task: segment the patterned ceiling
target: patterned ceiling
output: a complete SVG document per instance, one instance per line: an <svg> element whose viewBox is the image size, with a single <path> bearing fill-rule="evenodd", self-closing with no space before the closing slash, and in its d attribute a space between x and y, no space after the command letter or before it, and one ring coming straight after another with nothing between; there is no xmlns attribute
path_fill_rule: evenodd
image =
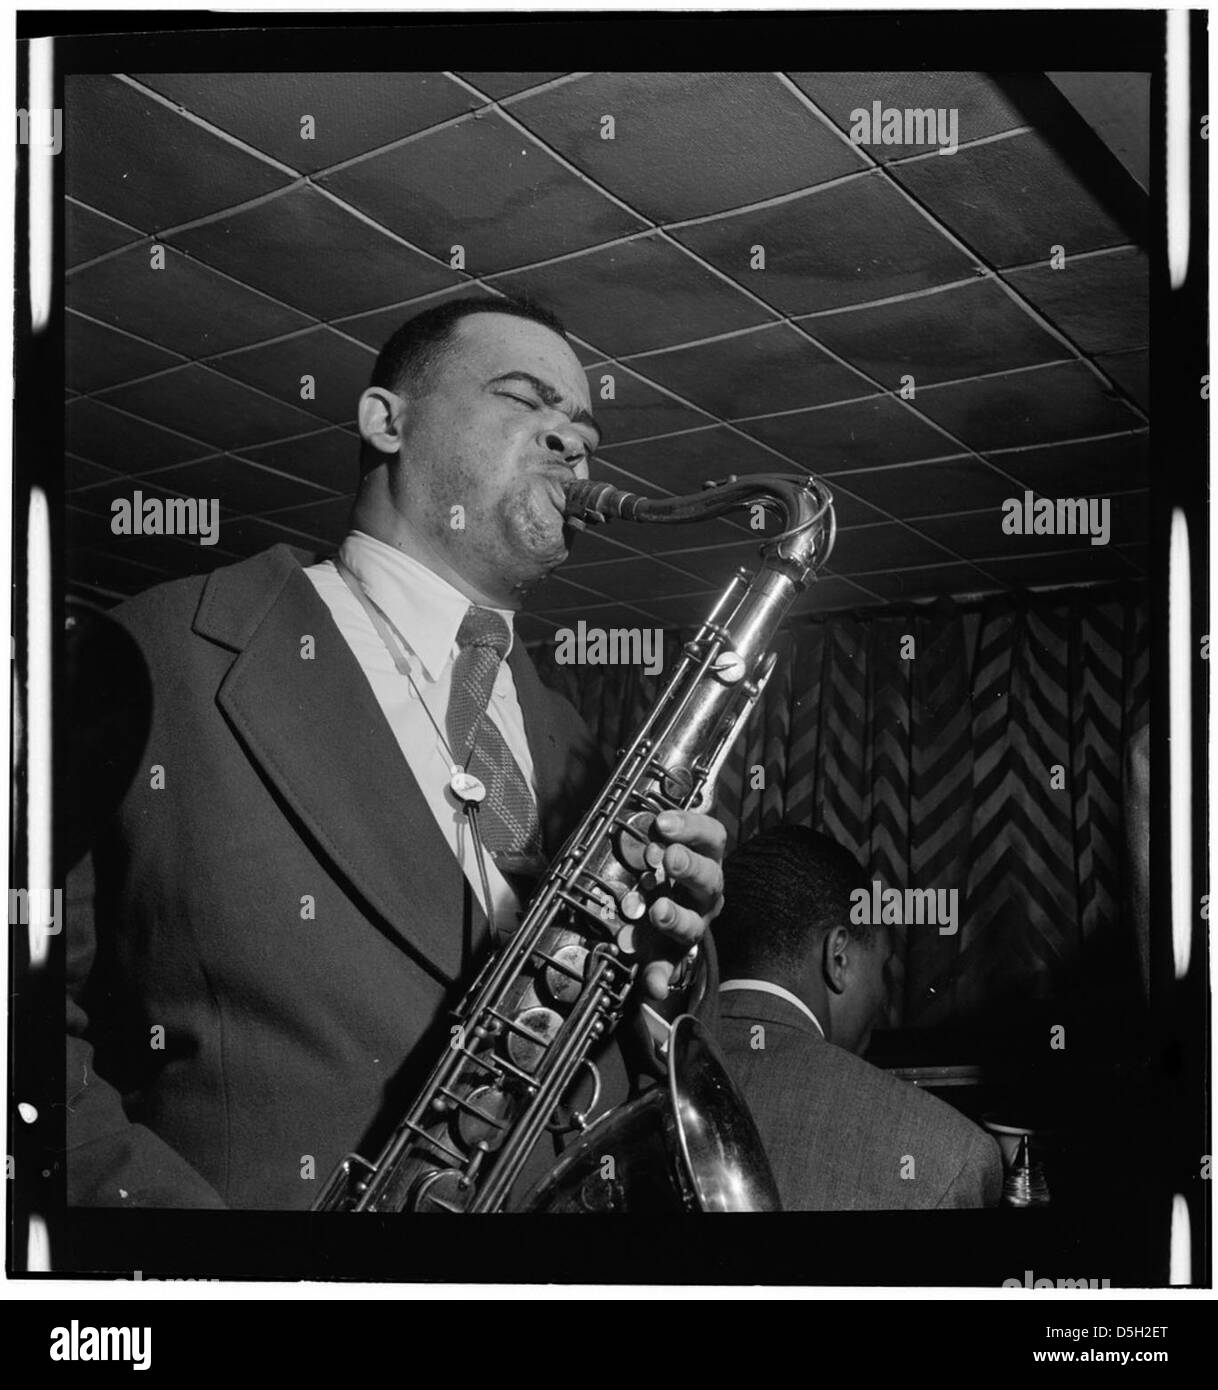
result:
<svg viewBox="0 0 1218 1390"><path fill-rule="evenodd" d="M397 73L80 75L66 79L68 568L73 589L102 602L241 558L279 541L318 551L341 539L357 474L356 404L380 344L413 311L464 293L528 293L560 312L574 335L606 433L593 474L634 491L681 493L731 473L811 470L827 478L836 495L840 538L825 575L799 603L804 613L1011 588L1137 579L1146 570L1148 259L1114 199L1094 190L1052 122L1032 122L1002 84L979 73L716 74ZM742 518L682 527L616 527L582 537L570 564L537 595L522 630L537 639L570 622L689 625L755 546ZM112 534L110 503L141 493L219 499L219 542ZM1004 535L1001 503L1030 489L1038 496L1110 498L1111 538L1103 547L1080 535ZM959 149L851 142L852 112L873 106L955 111ZM1135 105L1147 99L1144 77L1109 74ZM304 375L315 378L315 399L300 399ZM464 246L465 270L449 265L455 244ZM1119 169L1135 207L1143 190Z"/></svg>

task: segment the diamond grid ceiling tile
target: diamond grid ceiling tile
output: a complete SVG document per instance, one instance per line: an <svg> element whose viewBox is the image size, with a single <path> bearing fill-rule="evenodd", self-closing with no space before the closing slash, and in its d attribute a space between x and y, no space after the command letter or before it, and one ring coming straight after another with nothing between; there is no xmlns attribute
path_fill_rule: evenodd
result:
<svg viewBox="0 0 1218 1390"><path fill-rule="evenodd" d="M1136 351L1094 355L1094 360L1098 366L1117 382L1131 399L1144 411L1149 411L1149 353L1145 349Z"/></svg>
<svg viewBox="0 0 1218 1390"><path fill-rule="evenodd" d="M589 75L513 104L512 114L591 177L653 220L663 223L725 210L816 185L863 167L859 155L819 121L775 74L766 73L611 73ZM604 138L605 117L613 117L613 139Z"/></svg>
<svg viewBox="0 0 1218 1390"><path fill-rule="evenodd" d="M829 564L834 573L849 576L909 567L953 562L957 559L928 537L897 522L887 522L874 525L839 530Z"/></svg>
<svg viewBox="0 0 1218 1390"><path fill-rule="evenodd" d="M758 296L788 314L800 314L898 295L959 280L973 273L975 264L875 172L767 207L673 230L674 237ZM764 269L752 269L756 246L764 249Z"/></svg>
<svg viewBox="0 0 1218 1390"><path fill-rule="evenodd" d="M374 352L353 343L328 328L319 327L289 338L227 354L211 360L208 365L216 371L255 387L309 414L338 425L356 419L359 397L367 386L376 357Z"/></svg>
<svg viewBox="0 0 1218 1390"><path fill-rule="evenodd" d="M836 475L833 481L896 516L907 519L940 513L1000 505L1012 492L1012 483L979 459L966 455L940 461L873 469Z"/></svg>
<svg viewBox="0 0 1218 1390"><path fill-rule="evenodd" d="M345 72L333 73L208 73L138 74L137 79L197 115L297 170L311 173L415 133L467 110L472 100L465 90L442 73Z"/></svg>
<svg viewBox="0 0 1218 1390"><path fill-rule="evenodd" d="M643 605L614 602L602 603L576 603L569 608L550 610L546 615L559 629L566 628L574 629L576 624L582 619L590 627L638 627L641 621L650 617Z"/></svg>
<svg viewBox="0 0 1218 1390"><path fill-rule="evenodd" d="M140 246L72 274L67 283L66 306L189 357L205 356L287 333L308 325L308 319L303 315L164 246L164 268L154 269L149 246Z"/></svg>
<svg viewBox="0 0 1218 1390"><path fill-rule="evenodd" d="M874 605L881 601L875 595L871 594L863 584L856 584L840 576L821 573L806 591L795 599L787 619L788 624L803 618L832 611Z"/></svg>
<svg viewBox="0 0 1218 1390"><path fill-rule="evenodd" d="M109 551L73 546L68 557L69 580L87 590L96 589L106 592L130 596L173 577L180 577L166 570L141 564L133 559Z"/></svg>
<svg viewBox="0 0 1218 1390"><path fill-rule="evenodd" d="M564 568L562 576L551 575L526 597L528 609L533 615L573 610L582 605L600 605L606 601L605 596L579 582L575 573Z"/></svg>
<svg viewBox="0 0 1218 1390"><path fill-rule="evenodd" d="M985 378L966 383L925 388L917 394L917 407L973 449L987 451L1017 444L1048 443L1075 436L1097 435L1135 428L1141 422L1128 405L1106 393L1101 383L1082 362L1070 362Z"/></svg>
<svg viewBox="0 0 1218 1390"><path fill-rule="evenodd" d="M378 352L398 328L417 314L446 302L474 297L492 296L494 292L479 284L466 282L444 291L428 295L414 302L398 303L362 314L334 319L332 325Z"/></svg>
<svg viewBox="0 0 1218 1390"><path fill-rule="evenodd" d="M555 80L567 74L558 72L485 72L461 71L456 74L490 97L501 99Z"/></svg>
<svg viewBox="0 0 1218 1390"><path fill-rule="evenodd" d="M113 542L123 547L117 553L138 563L157 567L176 577L205 574L222 565L232 564L237 557L234 552L225 549L223 545L203 545L192 539L143 535L112 538ZM223 521L219 533L223 535Z"/></svg>
<svg viewBox="0 0 1218 1390"><path fill-rule="evenodd" d="M279 197L168 238L170 243L237 279L257 285L261 290L318 318L327 319L398 302L455 284L457 274L364 222L315 189L302 186Z"/></svg>
<svg viewBox="0 0 1218 1390"><path fill-rule="evenodd" d="M1146 545L1123 545L1117 548L1123 559L1139 574L1146 574L1151 563L1150 548Z"/></svg>
<svg viewBox="0 0 1218 1390"><path fill-rule="evenodd" d="M800 319L803 329L852 364L892 389L900 387L905 376L913 377L915 387L1069 358L1070 349L1055 338L993 280L979 280L946 290L884 304Z"/></svg>
<svg viewBox="0 0 1218 1390"><path fill-rule="evenodd" d="M241 456L266 467L341 493L354 493L359 477L358 461L360 442L358 435L344 429L333 428L314 432L305 436L260 446L244 447L239 451Z"/></svg>
<svg viewBox="0 0 1218 1390"><path fill-rule="evenodd" d="M1050 145L1041 136L1030 132L958 152L951 157L931 156L895 166L892 174L979 255L993 266L1002 267L1048 259L1055 245L1063 246L1067 255L1125 243L1129 237L1077 181Z"/></svg>
<svg viewBox="0 0 1218 1390"><path fill-rule="evenodd" d="M65 202L66 265L73 267L143 238L145 234L68 198Z"/></svg>
<svg viewBox="0 0 1218 1390"><path fill-rule="evenodd" d="M183 360L180 356L94 321L80 317L69 310L65 319L66 381L80 393L87 393L158 372L180 364Z"/></svg>
<svg viewBox="0 0 1218 1390"><path fill-rule="evenodd" d="M224 524L223 534L225 546L236 555L251 556L279 544L287 545L309 557L302 563L312 563L325 548L316 537L308 536L258 516L249 516L235 519Z"/></svg>
<svg viewBox="0 0 1218 1390"><path fill-rule="evenodd" d="M517 613L513 623L516 636L530 647L551 641L559 626L558 621L543 616L523 611Z"/></svg>
<svg viewBox="0 0 1218 1390"><path fill-rule="evenodd" d="M699 492L707 481L720 479L732 474L743 476L750 474L799 471L760 446L721 425L670 437L657 447L645 442L612 446L597 452L597 459L626 471L650 486L678 495Z"/></svg>
<svg viewBox="0 0 1218 1390"><path fill-rule="evenodd" d="M604 431L603 438L606 444L661 436L710 424L710 417L704 412L675 400L632 372L608 364L588 374L593 412ZM612 391L612 399L604 399L606 391Z"/></svg>
<svg viewBox="0 0 1218 1390"><path fill-rule="evenodd" d="M1099 495L1144 487L1148 479L1147 437L1144 433L1049 446L996 451L986 454L988 460L1020 483L1044 495Z"/></svg>
<svg viewBox="0 0 1218 1390"><path fill-rule="evenodd" d="M790 73L792 80L848 135L853 126L862 134L865 128L854 113L865 112L873 126L874 102L880 102L882 111L894 109L902 112L902 135L905 110L955 112L958 143L970 142L1024 125L1018 110L991 79L976 72L876 72ZM929 142L892 145L873 143L864 146L871 157L882 162L903 158L940 145L937 138ZM914 124L910 133L920 133Z"/></svg>
<svg viewBox="0 0 1218 1390"><path fill-rule="evenodd" d="M339 497L315 501L268 513L266 519L274 523L322 540L336 546L340 544L349 527L352 502L351 497Z"/></svg>
<svg viewBox="0 0 1218 1390"><path fill-rule="evenodd" d="M1115 352L1145 347L1149 339L1149 261L1145 253L1132 246L1108 254L1073 258L1067 257L1061 270L1046 265L1008 272L1006 279L1081 349L1088 353Z"/></svg>
<svg viewBox="0 0 1218 1390"><path fill-rule="evenodd" d="M173 573L201 573L215 567L216 563L230 563L235 553L225 547L225 514L220 512L215 544L203 544L201 538L172 536L144 533L115 535L111 529L114 516L111 504L117 498L134 501L134 491L139 491L144 501L153 498L163 500L171 495L145 482L133 488L129 479L125 488L102 488L89 493L78 494L73 500L79 505L69 509L67 521L71 550L77 545L103 550Z"/></svg>
<svg viewBox="0 0 1218 1390"><path fill-rule="evenodd" d="M137 489L144 499L164 500L188 495L152 480L146 481L119 475L112 475L100 483L77 492L73 497L69 520L73 534L90 543L100 543L114 536L110 523L113 502L120 499L131 501ZM128 538L117 537L114 544L125 543Z"/></svg>
<svg viewBox="0 0 1218 1390"><path fill-rule="evenodd" d="M98 483L112 480L115 476L113 471L69 453L65 457L65 487L69 492Z"/></svg>
<svg viewBox="0 0 1218 1390"><path fill-rule="evenodd" d="M631 364L639 372L722 417L732 419L766 414L774 410L818 405L874 394L876 385L835 361L797 330L783 323L714 341L660 352L634 359Z"/></svg>
<svg viewBox="0 0 1218 1390"><path fill-rule="evenodd" d="M742 568L753 571L759 563L760 538L739 539L732 543L691 549L669 551L664 563L677 569L689 577L682 592L689 594L705 586L707 592L725 587L732 575ZM672 538L679 542L682 529L672 528Z"/></svg>
<svg viewBox="0 0 1218 1390"><path fill-rule="evenodd" d="M1134 571L1119 553L1110 548L1096 548L1048 555L1016 555L988 559L983 567L1002 583L1026 587L1052 587L1068 584L1087 584L1104 583L1134 577Z"/></svg>
<svg viewBox="0 0 1218 1390"><path fill-rule="evenodd" d="M968 565L950 563L909 569L867 574L860 577L860 582L880 598L892 602L909 601L932 597L945 593L965 593L992 590L998 586L982 572Z"/></svg>
<svg viewBox="0 0 1218 1390"><path fill-rule="evenodd" d="M615 525L596 528L591 527L575 536L572 551L573 560L568 563L598 563L635 556L638 552L625 540L629 533L627 528ZM594 474L599 478L599 470L593 469Z"/></svg>
<svg viewBox="0 0 1218 1390"><path fill-rule="evenodd" d="M99 400L224 450L272 440L307 431L315 423L306 412L257 392L196 362L138 383L111 388Z"/></svg>
<svg viewBox="0 0 1218 1390"><path fill-rule="evenodd" d="M917 417L899 401L888 395L876 395L867 399L743 422L740 428L796 460L814 474L827 476L867 467L941 457L960 452L959 446ZM923 395L919 393L917 404L920 409Z"/></svg>
<svg viewBox="0 0 1218 1390"><path fill-rule="evenodd" d="M1003 530L1005 515L1001 507L950 516L920 519L917 524L918 531L944 546L949 546L964 558L981 562L988 570L990 558L1003 559L1014 556L1033 556L1084 551L1098 553L1109 552L1117 545L1145 543L1149 526L1148 493L1144 490L1108 497L1089 497L1089 510L1102 517L1101 505L1106 502L1109 519L1109 539L1100 545L1091 534L1012 534ZM1022 515L1023 496L1016 494Z"/></svg>
<svg viewBox="0 0 1218 1390"><path fill-rule="evenodd" d="M159 470L146 480L186 496L216 498L223 509L235 513L252 513L306 504L328 495L306 482L265 469L254 463L225 455Z"/></svg>
<svg viewBox="0 0 1218 1390"><path fill-rule="evenodd" d="M643 220L619 207L494 113L456 123L422 138L320 178L324 186L403 237L448 263L457 244L464 250L464 268L478 276L565 254L636 232L646 225Z"/></svg>
<svg viewBox="0 0 1218 1390"><path fill-rule="evenodd" d="M773 312L753 303L657 235L652 234L583 255L574 256L543 266L494 277L494 287L506 293L531 295L558 313L570 330L614 354L628 354L707 337L773 320Z"/></svg>
<svg viewBox="0 0 1218 1390"><path fill-rule="evenodd" d="M65 417L66 444L69 451L81 457L126 475L149 471L172 464L202 457L214 451L210 445L172 433L137 417L125 414L100 401L82 396L67 405Z"/></svg>
<svg viewBox="0 0 1218 1390"><path fill-rule="evenodd" d="M65 78L64 141L67 192L71 197L146 231L161 230L269 192L289 182L289 176L184 118L115 77L74 75Z"/></svg>
<svg viewBox="0 0 1218 1390"><path fill-rule="evenodd" d="M695 628L706 618L709 607L708 596L691 594L686 596L670 597L660 597L640 601L639 606L650 623L668 629L677 630L687 628ZM605 625L602 620L598 620L599 625Z"/></svg>
<svg viewBox="0 0 1218 1390"><path fill-rule="evenodd" d="M630 601L641 598L687 593L700 589L700 578L673 566L650 558L629 558L596 564L563 567L563 576L603 595Z"/></svg>

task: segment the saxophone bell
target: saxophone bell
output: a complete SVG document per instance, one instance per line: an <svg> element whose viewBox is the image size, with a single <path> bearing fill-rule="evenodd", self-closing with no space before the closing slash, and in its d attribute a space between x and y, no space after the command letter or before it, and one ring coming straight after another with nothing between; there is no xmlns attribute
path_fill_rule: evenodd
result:
<svg viewBox="0 0 1218 1390"><path fill-rule="evenodd" d="M696 1018L684 1014L673 1023L668 1046L668 1080L599 1119L566 1149L558 1164L523 1200L518 1209L530 1213L559 1214L721 1212L777 1211L782 1209L762 1143L743 1100L708 1032Z"/></svg>

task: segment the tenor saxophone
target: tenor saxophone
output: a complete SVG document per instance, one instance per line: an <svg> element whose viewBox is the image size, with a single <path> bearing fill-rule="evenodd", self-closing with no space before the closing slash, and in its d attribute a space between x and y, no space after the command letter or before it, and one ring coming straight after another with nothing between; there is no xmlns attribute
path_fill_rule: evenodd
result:
<svg viewBox="0 0 1218 1390"><path fill-rule="evenodd" d="M663 1051L665 1081L591 1124L570 1099L587 1075L600 1091L594 1056L621 1019L640 967L634 934L665 879L653 823L664 810L707 810L724 760L774 668L771 640L790 605L831 551L835 530L831 492L816 478L758 475L722 482L690 496L649 500L599 482L573 481L567 488L566 515L585 527L613 519L669 524L702 520L744 507L778 513L783 530L762 545L758 571L738 570L683 654L652 712L544 878L515 933L491 956L456 1010L451 1042L375 1161L352 1153L341 1161L314 1205L314 1210L483 1212L656 1210L747 1211L780 1209L777 1191L755 1126L711 1037L690 1013L675 1020ZM566 1128L580 1131L547 1177L524 1196L515 1190L530 1155L561 1113Z"/></svg>

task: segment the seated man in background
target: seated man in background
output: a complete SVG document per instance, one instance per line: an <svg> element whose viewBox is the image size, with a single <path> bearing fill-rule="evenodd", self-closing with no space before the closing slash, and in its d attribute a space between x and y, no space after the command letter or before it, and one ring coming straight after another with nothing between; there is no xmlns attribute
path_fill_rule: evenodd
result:
<svg viewBox="0 0 1218 1390"><path fill-rule="evenodd" d="M892 949L888 927L850 924L850 893L866 880L855 858L831 840L804 827L784 826L757 836L733 853L725 863L725 907L713 930L721 967L719 1039L766 1146L786 1210L827 1210L971 1207L997 1204L1003 1183L1000 1154L996 1142L952 1107L860 1059L886 1003L885 967Z"/></svg>

